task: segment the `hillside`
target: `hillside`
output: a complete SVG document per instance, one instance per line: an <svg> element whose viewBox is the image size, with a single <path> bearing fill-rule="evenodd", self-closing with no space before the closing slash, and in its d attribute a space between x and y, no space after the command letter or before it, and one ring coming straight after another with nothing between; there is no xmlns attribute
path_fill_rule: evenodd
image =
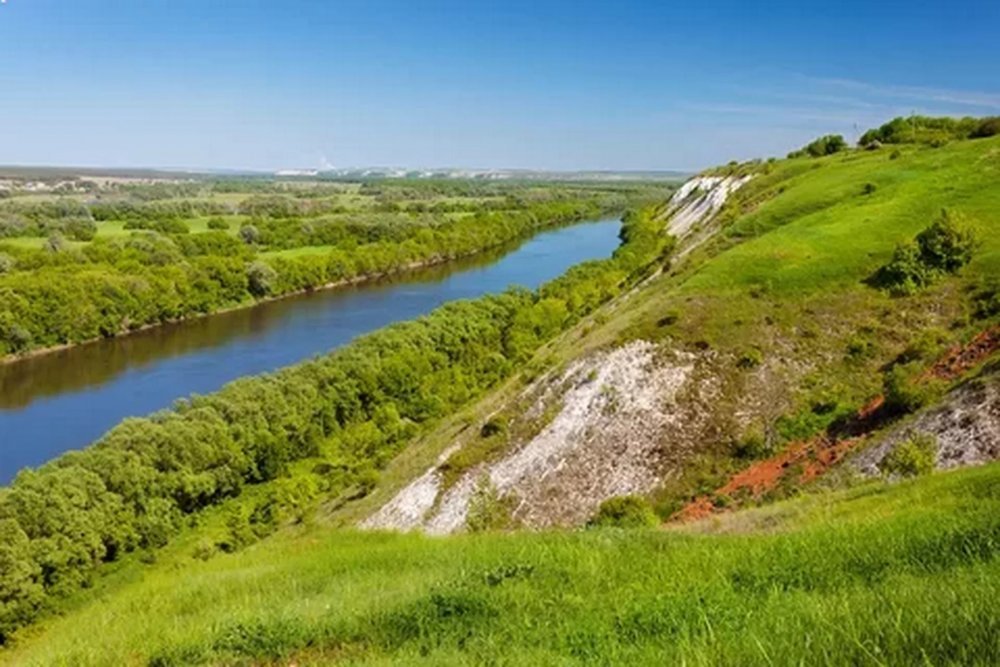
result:
<svg viewBox="0 0 1000 667"><path fill-rule="evenodd" d="M73 474L86 476L59 511L95 545L90 553L41 563L59 573L41 600L28 573L1 590L11 640L0 660L10 664L407 664L421 659L440 664L800 664L993 664L1000 653L1000 629L990 608L998 585L1000 405L1000 137L903 145L722 167L689 182L669 201L627 217L616 257L579 268L537 291L447 306L428 318L374 335L334 355L178 405L174 413L124 423L90 451L68 456L0 493L0 517L16 516L46 490L68 488ZM0 521L11 536L7 569L31 561L22 555L69 538L58 524L20 532ZM120 534L79 516L120 517L134 534ZM371 530L419 528L443 538Z"/></svg>
<svg viewBox="0 0 1000 667"><path fill-rule="evenodd" d="M743 175L703 179L701 195L683 187L663 212L669 228L685 238L672 269L607 308L590 323L550 346L542 356L547 371L536 381L493 398L465 419L478 427L461 433L448 432L405 454L426 461L427 472L368 521L374 526L408 528L410 520L392 515L420 496L425 504L416 514L432 533L461 529L474 486L485 471L514 508L512 519L529 527L585 523L605 498L636 493L652 497L661 516L670 516L694 495L725 486L729 474L831 428L847 428L845 421L881 394L895 361L913 374L995 326L1000 245L990 230L1000 222L1000 143L995 139L960 143L937 149L908 148L897 157L877 151L742 167ZM960 272L911 295L897 296L871 286L869 278L890 259L895 245L912 238L935 219L949 206L974 223L981 241L970 264ZM980 357L934 384L939 393L984 362L997 343L993 338ZM993 406L982 413L994 442L1000 426ZM896 417L886 408L870 420L872 434ZM488 420L503 422L499 434L484 439L477 428ZM428 474L441 482L438 494L425 492ZM741 185L724 206L721 201L735 183ZM995 373L985 372L983 382L994 385ZM753 495L786 490L758 488Z"/></svg>

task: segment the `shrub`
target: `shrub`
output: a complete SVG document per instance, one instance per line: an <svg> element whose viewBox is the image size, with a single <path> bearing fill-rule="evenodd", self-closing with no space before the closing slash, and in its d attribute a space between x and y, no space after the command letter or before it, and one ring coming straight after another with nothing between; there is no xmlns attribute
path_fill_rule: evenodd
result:
<svg viewBox="0 0 1000 667"><path fill-rule="evenodd" d="M788 155L789 158L799 157L807 155L813 157L820 157L834 154L845 149L849 146L842 135L826 135L811 142L801 149L793 152Z"/></svg>
<svg viewBox="0 0 1000 667"><path fill-rule="evenodd" d="M977 244L974 233L954 214L943 208L939 218L916 237L923 263L933 269L953 274L970 261Z"/></svg>
<svg viewBox="0 0 1000 667"><path fill-rule="evenodd" d="M649 504L644 498L636 496L619 496L610 498L602 502L595 516L589 521L588 526L595 527L640 528L652 527L658 525L659 520Z"/></svg>
<svg viewBox="0 0 1000 667"><path fill-rule="evenodd" d="M68 245L64 236L58 232L54 232L47 238L44 248L51 253L57 253L65 251L67 249Z"/></svg>
<svg viewBox="0 0 1000 667"><path fill-rule="evenodd" d="M982 138L994 136L1000 134L1000 116L995 116L982 119L970 135L971 138Z"/></svg>
<svg viewBox="0 0 1000 667"><path fill-rule="evenodd" d="M63 227L66 236L77 241L91 241L96 236L97 230L96 224L92 218L86 217L75 217L64 220Z"/></svg>
<svg viewBox="0 0 1000 667"><path fill-rule="evenodd" d="M239 231L239 236L246 244L250 245L258 243L260 238L260 233L256 226L247 224L241 227Z"/></svg>
<svg viewBox="0 0 1000 667"><path fill-rule="evenodd" d="M669 309L657 322L657 326L662 327L670 326L678 322L680 318L680 312L675 309Z"/></svg>
<svg viewBox="0 0 1000 667"><path fill-rule="evenodd" d="M911 294L930 284L941 274L954 273L970 261L977 244L974 233L958 221L957 216L944 209L939 219L918 234L914 242L903 243L897 246L889 263L879 269L873 277L872 284L885 289L895 295Z"/></svg>
<svg viewBox="0 0 1000 667"><path fill-rule="evenodd" d="M896 475L904 477L909 477L928 474L933 471L936 463L937 445L936 438L928 434L918 434L895 446L882 460L879 464L880 470L887 475Z"/></svg>
<svg viewBox="0 0 1000 667"><path fill-rule="evenodd" d="M1000 278L992 276L981 281L975 290L973 295L974 313L977 318L984 319L990 318L1000 314Z"/></svg>
<svg viewBox="0 0 1000 667"><path fill-rule="evenodd" d="M940 392L940 384L934 381L922 378L922 369L917 362L897 364L884 373L883 388L886 409L895 413L908 413L916 411L931 402Z"/></svg>
<svg viewBox="0 0 1000 667"><path fill-rule="evenodd" d="M922 331L914 338L898 357L898 362L905 363L921 360L929 360L937 357L948 338L945 332L936 328L930 328Z"/></svg>
<svg viewBox="0 0 1000 667"><path fill-rule="evenodd" d="M149 230L159 232L165 234L187 234L190 230L187 224L182 220L171 218L164 219L144 219L130 220L123 225L123 229L130 230Z"/></svg>
<svg viewBox="0 0 1000 667"><path fill-rule="evenodd" d="M736 458L750 460L765 458L769 456L773 453L773 448L768 442L762 430L758 429L753 429L738 440L733 443L732 448L733 454Z"/></svg>
<svg viewBox="0 0 1000 667"><path fill-rule="evenodd" d="M469 503L466 521L466 529L472 533L503 530L511 527L512 523L511 511L507 500L501 497L488 475L484 473L478 479Z"/></svg>
<svg viewBox="0 0 1000 667"><path fill-rule="evenodd" d="M851 336L847 343L846 350L848 357L855 360L868 358L872 356L875 350L875 346L873 342L862 336L856 334Z"/></svg>
<svg viewBox="0 0 1000 667"><path fill-rule="evenodd" d="M491 418L483 424L480 430L481 437L488 438L492 436L504 433L506 431L506 427L502 420L495 418Z"/></svg>
<svg viewBox="0 0 1000 667"><path fill-rule="evenodd" d="M0 275L7 273L13 270L16 266L16 262L13 257L7 254L0 252Z"/></svg>
<svg viewBox="0 0 1000 667"><path fill-rule="evenodd" d="M877 128L867 131L859 138L858 145L866 147L875 142L896 144L911 143L942 145L950 140L966 139L974 135L982 121L973 118L931 117L914 115L909 117L897 117Z"/></svg>
<svg viewBox="0 0 1000 667"><path fill-rule="evenodd" d="M220 217L212 217L207 222L207 228L211 230L227 230L230 228L230 224L227 221Z"/></svg>
<svg viewBox="0 0 1000 667"><path fill-rule="evenodd" d="M273 291L278 275L274 268L262 261L254 261L247 269L248 291L255 296L260 297L268 295Z"/></svg>
<svg viewBox="0 0 1000 667"><path fill-rule="evenodd" d="M742 369L748 370L760 366L763 362L763 353L758 348L750 348L743 352L737 362L737 366Z"/></svg>

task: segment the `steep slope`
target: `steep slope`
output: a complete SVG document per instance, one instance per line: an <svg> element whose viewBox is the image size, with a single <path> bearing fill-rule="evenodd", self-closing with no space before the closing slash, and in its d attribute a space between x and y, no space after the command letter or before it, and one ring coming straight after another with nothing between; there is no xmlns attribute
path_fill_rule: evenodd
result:
<svg viewBox="0 0 1000 667"><path fill-rule="evenodd" d="M973 338L996 317L976 306L992 276L1000 275L1000 243L992 232L1000 223L1000 141L959 142L939 149L910 149L899 157L877 152L740 167L756 173L692 178L663 209L664 225L683 237L677 265L552 347L548 373L478 410L463 432L434 439L440 459L428 462L421 477L391 497L375 494L384 503L361 522L364 527L426 530L433 533L463 531L469 508L483 496L496 497L514 525L536 528L583 524L608 497L638 494L652 498L666 517L708 489L720 489L716 502L728 504L734 488L726 479L759 458L773 455L778 470L813 464L798 443L837 425L880 393L887 370L929 331L938 349ZM946 278L917 294L898 298L865 283L900 242L916 234L949 205L972 221L981 239L972 263L956 278ZM995 430L984 425L987 441L949 435L946 458L970 462L991 459L1000 447ZM811 481L848 452L837 437L823 440L818 455L828 463L795 480ZM691 234L694 224L719 230L711 237ZM886 414L879 413L870 428L884 428ZM480 432L487 422L499 424L497 433ZM926 357L911 363L930 363L934 352L925 350ZM395 516L401 506L410 508L402 521ZM698 501L711 512L712 495ZM957 453L955 441L975 450ZM852 450L874 440L853 440ZM943 379L959 382L961 371Z"/></svg>

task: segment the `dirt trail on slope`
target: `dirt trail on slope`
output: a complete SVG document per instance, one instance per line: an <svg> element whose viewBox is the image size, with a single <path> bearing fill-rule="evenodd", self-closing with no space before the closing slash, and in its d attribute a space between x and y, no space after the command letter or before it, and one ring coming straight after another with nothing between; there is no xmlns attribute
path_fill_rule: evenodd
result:
<svg viewBox="0 0 1000 667"><path fill-rule="evenodd" d="M884 414L884 396L879 395L870 400L847 424L806 441L793 443L780 453L772 457L755 463L735 474L712 494L696 498L672 516L668 521L675 522L695 521L732 508L742 496L757 500L783 483L799 485L809 482L820 476L863 442L870 433L885 423L889 416ZM979 334L967 344L953 346L919 378L924 383L931 380L953 381L973 368L1000 348L1000 325Z"/></svg>

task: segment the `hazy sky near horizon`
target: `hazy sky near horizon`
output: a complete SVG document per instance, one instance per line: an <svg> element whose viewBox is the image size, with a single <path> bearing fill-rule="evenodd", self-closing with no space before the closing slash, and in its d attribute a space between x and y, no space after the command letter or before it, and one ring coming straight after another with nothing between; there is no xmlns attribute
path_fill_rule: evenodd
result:
<svg viewBox="0 0 1000 667"><path fill-rule="evenodd" d="M1000 2L994 0L935 2L856 1L824 2L592 2L586 1L423 2L281 0L5 0L0 11L0 164L268 169L333 165L516 167L544 169L697 169L733 159L782 154L817 135L834 132L850 136L900 114L1000 115Z"/></svg>

